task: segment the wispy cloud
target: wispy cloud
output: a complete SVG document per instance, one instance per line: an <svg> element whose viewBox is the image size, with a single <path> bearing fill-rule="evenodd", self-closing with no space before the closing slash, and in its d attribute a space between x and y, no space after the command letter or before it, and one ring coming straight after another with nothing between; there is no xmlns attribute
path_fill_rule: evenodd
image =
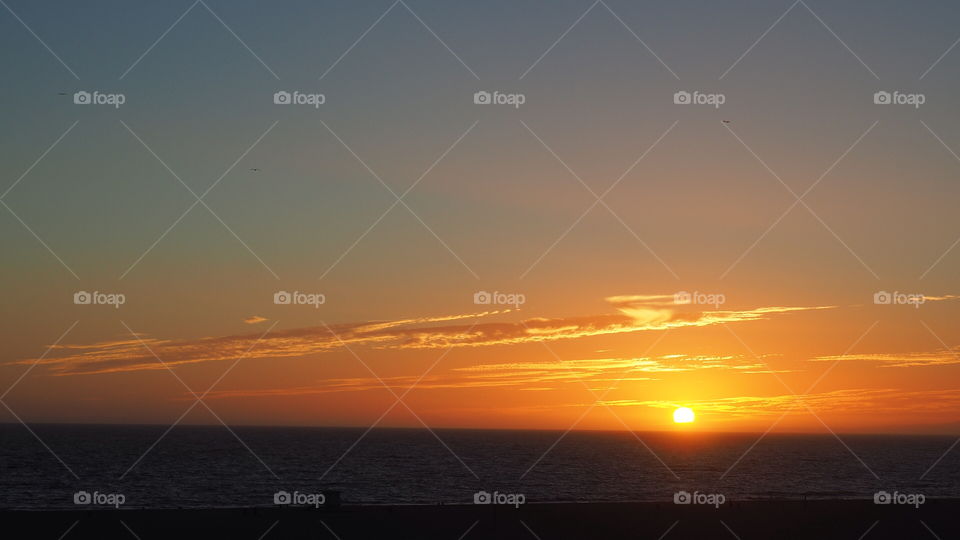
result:
<svg viewBox="0 0 960 540"><path fill-rule="evenodd" d="M380 349L429 349L455 347L476 347L583 338L597 336L762 320L784 313L826 309L834 306L792 307L762 307L745 310L705 310L697 306L672 304L672 295L631 295L606 298L617 313L598 315L555 318L532 318L516 322L475 322L479 319L509 312L510 310L335 325L273 331L265 335L247 334L186 340L172 340L144 337L140 340L126 339L83 345L57 345L43 360L28 359L14 363L29 364L37 362L58 375L106 373L164 368L143 345L149 346L169 367L233 359L244 355L249 359L304 357L349 345L362 345ZM459 323L470 319L473 324Z"/></svg>
<svg viewBox="0 0 960 540"><path fill-rule="evenodd" d="M849 354L841 356L824 356L812 358L809 360L820 362L850 361L871 362L879 363L881 367L908 367L953 365L960 364L960 346L952 349L943 349L935 351L921 352Z"/></svg>
<svg viewBox="0 0 960 540"><path fill-rule="evenodd" d="M247 324L256 324L267 321L268 319L263 317L257 316L252 316L244 319L243 322Z"/></svg>

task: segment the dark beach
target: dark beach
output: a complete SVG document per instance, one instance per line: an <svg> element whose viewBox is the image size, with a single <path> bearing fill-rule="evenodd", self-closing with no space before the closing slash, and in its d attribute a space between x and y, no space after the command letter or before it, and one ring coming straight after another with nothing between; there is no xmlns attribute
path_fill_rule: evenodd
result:
<svg viewBox="0 0 960 540"><path fill-rule="evenodd" d="M83 538L251 538L338 538L344 540L364 538L423 539L495 538L500 539L589 539L610 538L695 539L712 538L771 539L855 539L960 538L960 522L955 518L960 508L959 499L936 499L918 507L876 504L866 500L772 501L729 502L718 509L707 506L686 506L669 503L592 503L530 504L516 508L505 506L447 505L443 506L344 506L338 509L272 508L242 509L181 510L14 511L1 514L5 530L24 530L21 537L78 539Z"/></svg>

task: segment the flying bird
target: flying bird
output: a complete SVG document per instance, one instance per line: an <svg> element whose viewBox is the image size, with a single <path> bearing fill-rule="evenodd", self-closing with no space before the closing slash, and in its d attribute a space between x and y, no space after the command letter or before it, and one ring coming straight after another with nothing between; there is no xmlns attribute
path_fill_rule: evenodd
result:
<svg viewBox="0 0 960 540"><path fill-rule="evenodd" d="M732 121L729 120L722 120L723 123L728 124Z"/></svg>
<svg viewBox="0 0 960 540"><path fill-rule="evenodd" d="M261 170L262 169L256 168L251 168L248 170L255 172L257 172Z"/></svg>

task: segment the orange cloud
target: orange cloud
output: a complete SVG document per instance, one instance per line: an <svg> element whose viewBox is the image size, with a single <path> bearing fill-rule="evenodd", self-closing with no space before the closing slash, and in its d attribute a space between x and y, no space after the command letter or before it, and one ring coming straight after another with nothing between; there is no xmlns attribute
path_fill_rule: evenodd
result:
<svg viewBox="0 0 960 540"><path fill-rule="evenodd" d="M701 306L673 305L672 296L662 295L613 296L606 299L618 313L564 318L532 318L516 322L452 323L469 319L473 320L504 313L510 310L386 321L355 323L272 331L263 335L249 334L176 341L153 338L128 339L84 345L58 345L42 360L30 359L13 362L26 365L37 362L58 375L107 373L165 368L150 351L154 351L165 364L172 367L203 362L220 361L240 358L281 358L304 357L349 345L363 345L380 349L421 349L488 346L582 338L594 336L762 320L778 314L830 308L834 306L796 307L763 307L747 310L704 310Z"/></svg>

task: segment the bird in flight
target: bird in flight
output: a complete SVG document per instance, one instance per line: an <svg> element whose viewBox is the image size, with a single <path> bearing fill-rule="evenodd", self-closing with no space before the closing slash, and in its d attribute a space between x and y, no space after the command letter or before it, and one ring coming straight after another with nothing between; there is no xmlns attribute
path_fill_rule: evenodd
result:
<svg viewBox="0 0 960 540"><path fill-rule="evenodd" d="M723 120L721 121L725 124L729 124L730 122L730 120Z"/></svg>
<svg viewBox="0 0 960 540"><path fill-rule="evenodd" d="M255 172L257 172L261 170L262 169L256 168L251 168L248 170Z"/></svg>

